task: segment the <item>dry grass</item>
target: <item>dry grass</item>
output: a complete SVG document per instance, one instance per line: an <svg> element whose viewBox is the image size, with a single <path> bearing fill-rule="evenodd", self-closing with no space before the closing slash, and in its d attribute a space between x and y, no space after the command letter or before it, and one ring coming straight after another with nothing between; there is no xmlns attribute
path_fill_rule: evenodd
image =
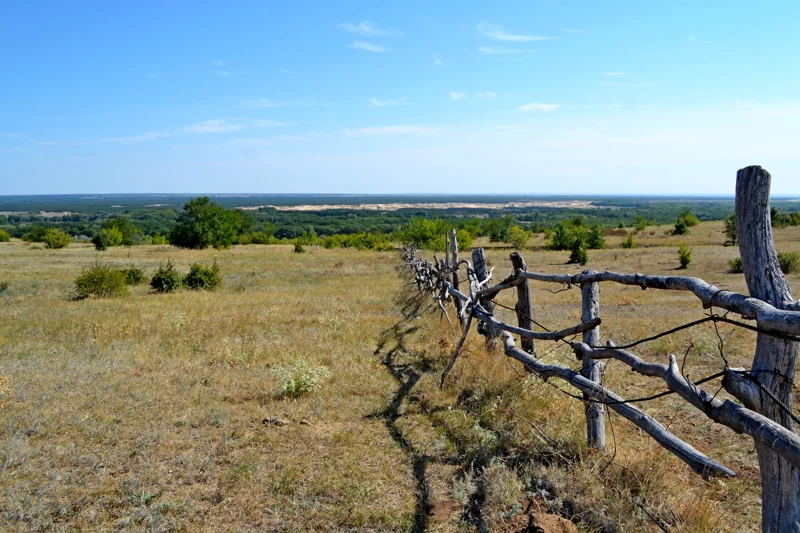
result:
<svg viewBox="0 0 800 533"><path fill-rule="evenodd" d="M443 390L437 380L459 334L404 288L396 254L317 249L294 255L289 246L247 246L225 251L180 251L166 246L111 250L106 259L124 266L134 261L150 273L169 256L184 273L191 263L218 260L225 279L221 291L151 295L145 287L134 287L127 299L68 301L73 278L96 257L92 247L73 244L65 250L34 249L16 241L0 244L0 279L10 285L0 296L0 525L3 530L250 531L462 531L509 528L529 500L576 519L586 532L613 523L622 531L656 530L643 508L676 531L756 531L759 512L758 470L751 440L716 425L671 395L643 406L683 438L740 473L737 479L705 482L619 417L611 417L617 446L615 456L597 456L584 447L582 405L528 375L473 334ZM590 252L588 268L675 274L678 242L687 242L695 260L686 272L725 288L745 292L742 274L727 274L727 261L738 255L735 248L722 248L721 224L708 223L679 238L664 235L664 228L650 228L636 236L639 249L619 249L623 236L609 237L609 249ZM700 317L703 311L693 296L608 285L601 286L602 336L624 342ZM639 352L653 361L695 345L687 360L688 374L699 377L721 369L714 330L700 327L648 345ZM302 358L332 371L318 392L295 399L280 398L272 367ZM551 328L571 325L579 318L580 298L577 289L555 295L534 284L535 318ZM662 387L611 363L606 376L608 385L624 396L641 396ZM577 271L564 263L569 252L542 251L540 237L525 255L531 269L552 272ZM747 366L752 357L753 334L735 331L724 346L732 365ZM776 230L779 250L800 251L800 229ZM511 271L507 250L492 248L487 252L500 277ZM545 359L576 366L571 354L557 349ZM800 276L789 276L795 294L800 293ZM513 306L513 294L503 294L498 301ZM556 345L537 343L542 356ZM511 312L499 310L500 317L511 321Z"/></svg>

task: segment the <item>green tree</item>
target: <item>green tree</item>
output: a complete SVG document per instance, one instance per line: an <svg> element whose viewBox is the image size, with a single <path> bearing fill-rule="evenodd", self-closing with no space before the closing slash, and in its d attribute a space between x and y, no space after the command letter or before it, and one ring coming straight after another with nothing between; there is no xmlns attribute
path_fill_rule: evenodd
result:
<svg viewBox="0 0 800 533"><path fill-rule="evenodd" d="M507 238L507 242L512 245L515 249L520 250L524 248L527 244L530 238L530 232L524 229L519 226L512 226L508 231Z"/></svg>
<svg viewBox="0 0 800 533"><path fill-rule="evenodd" d="M680 244L679 249L679 261L681 269L686 269L692 261L691 252L690 248L685 244Z"/></svg>
<svg viewBox="0 0 800 533"><path fill-rule="evenodd" d="M109 246L130 246L141 243L143 239L140 230L135 226L131 222L127 217L119 217L110 218L104 222L102 226L102 230L108 233L111 241Z"/></svg>
<svg viewBox="0 0 800 533"><path fill-rule="evenodd" d="M726 244L737 245L738 237L735 214L732 214L725 218L724 223L724 234L726 238Z"/></svg>
<svg viewBox="0 0 800 533"><path fill-rule="evenodd" d="M65 232L55 228L50 228L44 234L43 241L48 249L58 249L67 247L72 242L72 236Z"/></svg>
<svg viewBox="0 0 800 533"><path fill-rule="evenodd" d="M11 237L9 233L5 230L1 228L0 229L0 242L9 242Z"/></svg>
<svg viewBox="0 0 800 533"><path fill-rule="evenodd" d="M176 224L170 233L169 237L171 244L184 248L201 249L211 246L218 248L228 247L238 240L238 236L252 228L253 222L241 210L228 210L212 201L207 197L199 197L191 200L183 206L183 211L178 217Z"/></svg>

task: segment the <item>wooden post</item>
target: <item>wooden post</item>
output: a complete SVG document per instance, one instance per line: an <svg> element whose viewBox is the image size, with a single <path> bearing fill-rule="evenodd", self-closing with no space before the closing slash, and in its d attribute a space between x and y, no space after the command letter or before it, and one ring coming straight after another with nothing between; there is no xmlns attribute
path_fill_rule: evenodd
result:
<svg viewBox="0 0 800 533"><path fill-rule="evenodd" d="M459 259L458 250L458 244L456 236L456 230L452 229L450 232L450 243L452 255L452 284L455 290L460 290L460 282L458 268ZM463 308L463 303L459 298L454 298L457 315L460 319L463 328L466 325L468 316L461 316Z"/></svg>
<svg viewBox="0 0 800 533"><path fill-rule="evenodd" d="M794 302L787 281L780 268L773 242L769 198L771 175L759 166L751 166L737 171L735 208L740 252L745 277L750 295L783 310L789 309ZM726 388L748 407L793 431L794 425L790 414L793 402L792 383L798 364L798 348L797 343L759 333L750 378L744 382L727 380ZM800 531L800 470L763 443L756 441L762 484L762 532L783 533ZM782 403L785 411L773 398Z"/></svg>
<svg viewBox="0 0 800 533"><path fill-rule="evenodd" d="M477 248L472 252L473 268L480 283L487 279L489 273L485 256L484 248ZM500 331L481 321L478 325L478 332L486 337L487 344L495 344ZM493 316L495 305L491 298L480 298L479 303L488 314Z"/></svg>
<svg viewBox="0 0 800 533"><path fill-rule="evenodd" d="M589 447L602 451L606 450L605 420L604 406L600 403L588 401L590 396L584 393L587 430L587 443ZM581 283L582 307L581 321L585 322L599 317L599 284L595 282ZM606 363L587 357L583 357L580 374L584 377L601 386ZM599 326L583 333L583 342L590 346L599 346L600 336ZM587 269L583 274L593 274L597 272Z"/></svg>
<svg viewBox="0 0 800 533"><path fill-rule="evenodd" d="M529 285L529 281L526 279L517 286L517 303L515 307L519 327L528 330L533 331L533 311L531 294ZM515 251L510 256L511 262L515 273L520 270L527 271L527 265L522 255L519 251ZM533 354L535 351L534 339L525 337L521 337L521 346L524 351Z"/></svg>

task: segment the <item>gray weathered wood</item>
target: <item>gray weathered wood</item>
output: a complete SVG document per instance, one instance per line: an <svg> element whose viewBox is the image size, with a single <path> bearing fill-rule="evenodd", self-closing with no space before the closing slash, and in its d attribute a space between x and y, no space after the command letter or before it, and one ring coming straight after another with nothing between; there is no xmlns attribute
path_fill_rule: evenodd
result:
<svg viewBox="0 0 800 533"><path fill-rule="evenodd" d="M516 286L517 290L517 301L515 308L518 324L520 328L533 331L533 308L529 282L525 279ZM510 256L511 261L514 272L527 270L527 265L520 251L514 251ZM535 353L535 345L532 337L521 337L521 346L523 350L529 353Z"/></svg>
<svg viewBox="0 0 800 533"><path fill-rule="evenodd" d="M607 389L595 383L566 367L545 364L515 346L513 337L505 331L502 335L506 355L519 361L527 368L545 380L555 377L564 380L588 396L590 400L608 402L609 407L653 437L659 444L685 462L696 472L706 476L717 474L735 476L734 472L706 456L687 443L678 438L657 421L633 405L624 403L624 399Z"/></svg>
<svg viewBox="0 0 800 533"><path fill-rule="evenodd" d="M452 271L452 285L456 290L460 290L458 242L456 236L456 229L450 230L452 254L452 261L451 265ZM466 327L468 318L463 312L463 302L459 299L455 297L454 302L457 311L457 315L460 319L462 328Z"/></svg>
<svg viewBox="0 0 800 533"><path fill-rule="evenodd" d="M788 283L780 268L773 242L769 198L771 175L759 166L749 166L738 171L736 182L736 218L742 266L750 295L771 305L780 310L791 309L794 303ZM792 384L798 365L798 347L797 343L759 333L751 373L760 385L753 387L730 387L730 392L755 411L793 432L795 426L790 415L793 401ZM756 440L762 484L762 532L800 532L800 466L778 453L767 443ZM788 408L787 413L773 398ZM763 327L761 319L758 324Z"/></svg>
<svg viewBox="0 0 800 533"><path fill-rule="evenodd" d="M489 274L485 253L483 248L476 248L472 253L473 267L479 283L487 281ZM478 324L478 331L485 336L487 344L495 344L499 331L484 321ZM478 302L488 315L493 317L495 305L490 297L480 297Z"/></svg>
<svg viewBox="0 0 800 533"><path fill-rule="evenodd" d="M586 401L585 406L585 411L587 431L587 443L589 447L602 451L606 449L605 420L605 414L603 405L599 403ZM586 323L599 317L599 284L595 282L586 282L581 285L582 301L582 308L581 321ZM602 386L602 380L605 370L605 363L589 357L583 357L582 362L581 375L595 383ZM598 345L600 341L600 330L599 325L583 333L583 342L591 346ZM595 271L587 270L582 274L591 274ZM585 392L584 399L589 399Z"/></svg>

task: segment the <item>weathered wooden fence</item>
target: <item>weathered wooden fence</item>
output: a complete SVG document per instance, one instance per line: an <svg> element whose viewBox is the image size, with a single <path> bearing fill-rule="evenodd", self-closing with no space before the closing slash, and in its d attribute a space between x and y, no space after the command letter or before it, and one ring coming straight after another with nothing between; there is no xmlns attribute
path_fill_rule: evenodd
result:
<svg viewBox="0 0 800 533"><path fill-rule="evenodd" d="M753 438L757 450L762 482L762 531L773 533L800 533L800 437L795 431L795 422L800 423L792 411L794 378L797 367L800 336L800 302L794 302L774 250L769 205L770 174L760 167L752 166L738 171L736 185L736 214L740 252L750 296L733 293L694 277L627 274L586 270L577 275L530 272L520 252L511 253L512 274L492 287L493 270L488 268L483 248L472 251L472 261L459 259L454 229L447 235L445 257L431 262L420 259L413 248L404 248L404 258L414 270L418 289L431 293L446 316L446 304L451 301L464 332L442 376L442 384L455 363L474 320L489 344L501 341L506 355L522 363L524 367L544 380L561 378L582 393L585 405L588 445L599 450L605 450L605 407L611 409L643 430L702 476L735 476L734 472L677 437L655 419L602 384L606 358L618 360L640 374L662 380L667 387L712 420ZM666 363L649 363L628 350L645 340L617 347L610 340L600 346L600 283L606 282L637 286L643 289L691 291L711 313L686 327L705 322L722 322L757 331L756 353L750 369L728 367L708 379L721 377L724 389L740 402L719 399L682 373L673 354ZM581 324L559 331L535 331L530 284L531 280L580 286L582 298ZM569 344L581 365L580 373L565 366L546 364L536 358L535 340L561 341ZM493 299L499 292L516 289L517 326L495 319ZM755 321L754 325L713 313L715 307ZM566 339L582 333L581 342ZM521 337L519 349L512 334Z"/></svg>

